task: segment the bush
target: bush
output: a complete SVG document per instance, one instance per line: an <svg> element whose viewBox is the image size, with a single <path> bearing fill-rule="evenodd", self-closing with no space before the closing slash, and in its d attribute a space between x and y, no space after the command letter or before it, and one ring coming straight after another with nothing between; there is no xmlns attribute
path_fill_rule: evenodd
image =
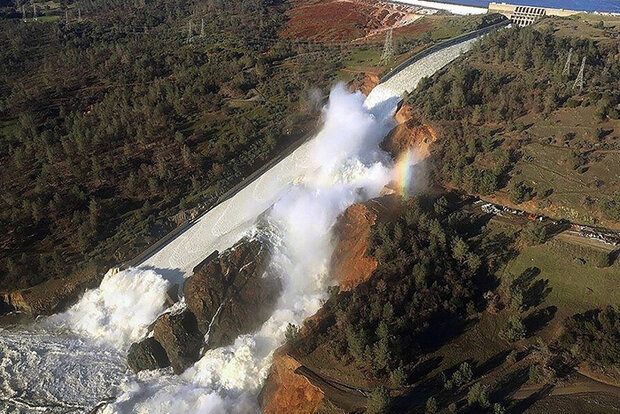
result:
<svg viewBox="0 0 620 414"><path fill-rule="evenodd" d="M510 364L512 364L516 363L518 355L517 351L516 350L512 350L507 356L506 358L506 362Z"/></svg>
<svg viewBox="0 0 620 414"><path fill-rule="evenodd" d="M535 223L531 222L526 225L522 231L521 236L525 243L530 246L544 243L547 237L547 231L545 226Z"/></svg>
<svg viewBox="0 0 620 414"><path fill-rule="evenodd" d="M514 342L525 338L526 330L521 318L515 315L511 315L501 333L505 339L511 342Z"/></svg>
<svg viewBox="0 0 620 414"><path fill-rule="evenodd" d="M368 398L366 412L368 414L381 414L389 412L388 409L391 402L391 398L388 390L383 386L379 386L372 391Z"/></svg>
<svg viewBox="0 0 620 414"><path fill-rule="evenodd" d="M292 342L296 341L299 337L300 328L297 326L293 324L289 323L287 326L285 333L285 337L287 342Z"/></svg>
<svg viewBox="0 0 620 414"><path fill-rule="evenodd" d="M487 409L490 405L487 387L480 383L477 383L472 386L468 392L467 397L467 401L469 406L477 405L481 407Z"/></svg>
<svg viewBox="0 0 620 414"><path fill-rule="evenodd" d="M427 401L425 410L426 414L435 414L437 411L437 403L434 397L430 397Z"/></svg>
<svg viewBox="0 0 620 414"><path fill-rule="evenodd" d="M544 371L542 367L538 365L531 365L529 369L528 378L529 376L529 381L535 384L541 383L544 378Z"/></svg>

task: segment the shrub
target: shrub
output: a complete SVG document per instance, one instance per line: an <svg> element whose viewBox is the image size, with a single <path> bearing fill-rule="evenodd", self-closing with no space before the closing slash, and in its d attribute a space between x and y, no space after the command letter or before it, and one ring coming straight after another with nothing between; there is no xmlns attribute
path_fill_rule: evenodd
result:
<svg viewBox="0 0 620 414"><path fill-rule="evenodd" d="M426 402L426 406L425 410L426 414L435 414L437 411L437 403L434 397L430 397Z"/></svg>
<svg viewBox="0 0 620 414"><path fill-rule="evenodd" d="M501 333L508 341L512 342L520 340L525 338L526 330L521 318L515 315L511 315Z"/></svg>
<svg viewBox="0 0 620 414"><path fill-rule="evenodd" d="M490 405L487 387L480 383L475 383L469 390L467 396L467 401L469 406L477 405L483 408L488 408Z"/></svg>
<svg viewBox="0 0 620 414"><path fill-rule="evenodd" d="M510 364L512 364L516 363L518 355L517 351L516 350L512 350L507 356L506 358L506 362L507 362Z"/></svg>
<svg viewBox="0 0 620 414"><path fill-rule="evenodd" d="M289 323L287 326L285 333L285 337L287 342L292 342L296 341L299 337L299 333L300 331L299 327L293 324Z"/></svg>
<svg viewBox="0 0 620 414"><path fill-rule="evenodd" d="M368 414L380 414L387 413L389 406L391 402L391 398L387 389L383 386L379 386L373 390L370 394L368 398L366 412Z"/></svg>
<svg viewBox="0 0 620 414"><path fill-rule="evenodd" d="M522 231L521 236L525 243L530 246L544 243L547 237L547 231L545 226L535 223L531 222L526 225Z"/></svg>

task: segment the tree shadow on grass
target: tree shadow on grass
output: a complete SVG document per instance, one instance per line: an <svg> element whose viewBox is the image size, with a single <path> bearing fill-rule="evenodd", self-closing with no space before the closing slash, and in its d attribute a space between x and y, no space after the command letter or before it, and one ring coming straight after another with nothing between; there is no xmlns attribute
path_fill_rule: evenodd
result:
<svg viewBox="0 0 620 414"><path fill-rule="evenodd" d="M539 390L533 393L528 397L522 400L517 401L514 405L511 406L508 412L512 414L523 413L529 408L537 401L547 396L553 390L554 386L550 384L546 384Z"/></svg>
<svg viewBox="0 0 620 414"><path fill-rule="evenodd" d="M480 377L485 375L492 371L504 363L507 357L511 350L508 349L497 353L483 363L479 364L475 367L475 374Z"/></svg>
<svg viewBox="0 0 620 414"><path fill-rule="evenodd" d="M540 279L530 284L524 292L524 303L525 309L533 308L541 304L545 300L552 290L549 286L549 279Z"/></svg>
<svg viewBox="0 0 620 414"><path fill-rule="evenodd" d="M524 384L529 380L529 367L524 367L510 374L502 379L493 389L490 394L490 401L508 401L514 393Z"/></svg>
<svg viewBox="0 0 620 414"><path fill-rule="evenodd" d="M525 325L528 337L532 336L538 331L547 326L554 317L557 311L557 306L549 306L542 309L536 310L529 314L523 321L524 325Z"/></svg>

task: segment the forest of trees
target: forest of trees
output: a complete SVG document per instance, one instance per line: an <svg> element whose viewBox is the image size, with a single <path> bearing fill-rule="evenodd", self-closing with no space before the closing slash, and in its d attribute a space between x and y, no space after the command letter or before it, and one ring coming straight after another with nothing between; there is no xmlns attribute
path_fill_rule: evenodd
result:
<svg viewBox="0 0 620 414"><path fill-rule="evenodd" d="M561 345L574 357L579 361L585 361L595 365L599 365L617 368L620 364L620 311L617 307L609 306L603 309L595 309L581 314L577 314L565 321L565 331L560 341Z"/></svg>
<svg viewBox="0 0 620 414"><path fill-rule="evenodd" d="M319 113L316 100L311 99L311 92L318 89L325 93L341 64L340 51L316 45L308 46L280 39L278 33L286 16L284 3L240 0L195 3L185 0L159 0L125 3L103 0L61 6L68 11L69 24L63 19L22 22L17 13L11 18L0 18L0 164L0 225L4 230L0 236L0 284L4 289L28 287L54 277L67 275L88 263L96 263L101 269L129 258L177 224L167 218L198 204L206 206L295 139L312 129ZM188 35L190 21L192 25L191 42ZM77 20L78 6L83 19Z"/></svg>
<svg viewBox="0 0 620 414"><path fill-rule="evenodd" d="M435 201L420 197L409 200L403 214L393 222L374 225L368 253L378 259L379 265L372 278L350 292L334 292L323 308L321 320L315 324L312 333L297 339L295 349L304 354L310 353L320 345L329 344L329 348L339 359L353 364L365 373L365 377L386 380L397 388L406 384L419 358L430 349L451 337L467 317L482 306L482 292L493 281L489 276L498 263L497 259L505 247L493 246L494 255L486 251L489 240L474 240L471 233L476 226L471 222L476 219L461 212L452 212L443 197ZM486 255L490 260L481 259Z"/></svg>
<svg viewBox="0 0 620 414"><path fill-rule="evenodd" d="M596 132L594 140L573 142L571 147L576 146L567 159L568 168L580 170L587 161L588 153L594 149L615 151L620 148L610 132L596 126L598 122L620 119L620 62L617 58L617 48L613 41L606 42L585 38L557 36L552 21L545 26L517 27L492 33L474 46L471 55L432 77L423 79L408 100L420 117L440 126L441 137L435 145L433 171L435 179L471 193L487 195L506 187L512 201L518 204L537 197L541 205L545 205L544 200L553 192L553 188L534 188L519 180L511 180L511 174L517 161L523 156L522 147L529 143L525 125L518 119L529 114L541 114L545 117L560 108L594 107L595 118L587 122ZM572 88L577 70L570 75L562 74L567 51L572 48L573 56L586 57L588 68L587 81L581 94ZM620 216L620 203L617 195L600 200L598 207L607 218L617 221ZM575 137L575 133L567 133L565 138L568 142Z"/></svg>

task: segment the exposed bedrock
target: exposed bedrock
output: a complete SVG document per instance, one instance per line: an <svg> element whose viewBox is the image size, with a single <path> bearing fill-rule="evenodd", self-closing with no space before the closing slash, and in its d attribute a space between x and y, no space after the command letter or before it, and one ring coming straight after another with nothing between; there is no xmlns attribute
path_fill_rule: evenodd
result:
<svg viewBox="0 0 620 414"><path fill-rule="evenodd" d="M396 160L404 153L410 150L414 152L417 160L422 160L429 156L430 150L430 146L437 138L435 129L431 126L423 122L414 116L411 106L407 104L403 104L398 110L394 117L398 125L386 136L381 145L384 150L390 153L395 160Z"/></svg>
<svg viewBox="0 0 620 414"><path fill-rule="evenodd" d="M159 317L155 324L153 332L153 337L163 348L175 373L181 373L194 362L198 360L203 341L203 336L198 329L196 318L192 312L186 310L176 313L167 313Z"/></svg>
<svg viewBox="0 0 620 414"><path fill-rule="evenodd" d="M212 348L232 343L237 336L255 331L270 317L281 290L280 280L268 271L270 255L268 247L258 239L239 243L216 258L212 258L198 266L193 274L184 284L184 294L188 309L196 315L201 332L209 333L207 347Z"/></svg>
<svg viewBox="0 0 620 414"><path fill-rule="evenodd" d="M379 82L379 78L377 74L370 72L361 72L356 74L354 78L349 82L348 87L351 92L360 91L365 95L368 95L371 91Z"/></svg>
<svg viewBox="0 0 620 414"><path fill-rule="evenodd" d="M88 269L82 272L66 278L52 279L38 285L29 288L11 291L0 291L0 315L12 311L19 311L32 316L47 315L62 311L77 301L84 291L88 289L95 288L101 281L102 275L95 270Z"/></svg>
<svg viewBox="0 0 620 414"><path fill-rule="evenodd" d="M172 366L175 373L180 373L199 359L202 349L208 349L231 344L237 336L255 331L269 318L279 297L281 290L280 280L269 271L270 254L267 245L263 241L256 239L244 239L231 248L220 254L215 252L194 268L194 273L185 282L183 289L187 309L165 313L154 322L153 336L132 345L128 357L128 363L134 371ZM163 359L159 347L165 351Z"/></svg>
<svg viewBox="0 0 620 414"><path fill-rule="evenodd" d="M169 366L170 362L164 349L160 343L154 337L150 337L138 342L132 344L128 352L128 364L132 370L136 371L145 370L152 370Z"/></svg>

